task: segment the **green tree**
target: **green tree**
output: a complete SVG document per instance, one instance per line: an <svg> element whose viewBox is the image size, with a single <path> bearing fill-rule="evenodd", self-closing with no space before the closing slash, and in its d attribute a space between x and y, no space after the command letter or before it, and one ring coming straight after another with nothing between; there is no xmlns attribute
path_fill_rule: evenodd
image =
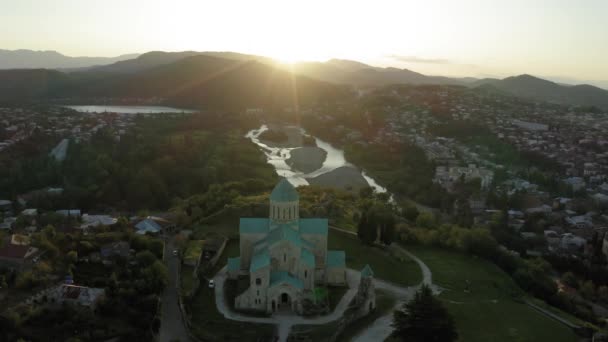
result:
<svg viewBox="0 0 608 342"><path fill-rule="evenodd" d="M136 254L136 259L139 265L146 267L151 265L157 260L156 256L151 252L146 250L140 252Z"/></svg>
<svg viewBox="0 0 608 342"><path fill-rule="evenodd" d="M574 274L572 272L568 271L563 274L561 278L562 282L568 286L576 289L577 288L579 287L578 280Z"/></svg>
<svg viewBox="0 0 608 342"><path fill-rule="evenodd" d="M366 244L371 245L376 241L377 237L377 232L376 228L372 223L367 212L363 212L357 226L357 234L360 240Z"/></svg>
<svg viewBox="0 0 608 342"><path fill-rule="evenodd" d="M435 218L433 214L429 212L424 212L420 214L419 214L416 220L416 226L423 228L435 228L437 224Z"/></svg>
<svg viewBox="0 0 608 342"><path fill-rule="evenodd" d="M392 335L400 341L417 342L448 342L455 341L458 337L453 320L440 301L434 297L431 290L427 285L423 285L416 293L413 299L409 302L403 305L402 309L394 312L393 321L392 325L395 330Z"/></svg>

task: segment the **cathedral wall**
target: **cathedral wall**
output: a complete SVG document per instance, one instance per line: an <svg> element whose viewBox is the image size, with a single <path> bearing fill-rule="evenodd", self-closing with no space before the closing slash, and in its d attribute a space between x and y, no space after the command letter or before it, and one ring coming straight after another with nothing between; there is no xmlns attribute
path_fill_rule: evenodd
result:
<svg viewBox="0 0 608 342"><path fill-rule="evenodd" d="M266 236L266 234L240 234L240 252L241 270L245 270L248 271L253 253L253 245L258 241Z"/></svg>
<svg viewBox="0 0 608 342"><path fill-rule="evenodd" d="M285 271L289 272L293 274L298 274L299 267L300 261L301 249L286 241L275 244L269 250L271 261L272 271Z"/></svg>

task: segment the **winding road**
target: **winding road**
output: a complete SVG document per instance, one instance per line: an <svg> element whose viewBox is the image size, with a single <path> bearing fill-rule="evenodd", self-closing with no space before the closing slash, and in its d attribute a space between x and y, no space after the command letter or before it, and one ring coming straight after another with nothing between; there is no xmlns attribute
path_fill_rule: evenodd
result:
<svg viewBox="0 0 608 342"><path fill-rule="evenodd" d="M190 341L187 329L184 324L179 306L179 258L173 256L172 252L174 248L173 239L171 238L165 242L164 255L165 263L167 267L169 279L168 284L163 293L162 298L160 335L159 342L168 342L178 340L181 342L186 342Z"/></svg>

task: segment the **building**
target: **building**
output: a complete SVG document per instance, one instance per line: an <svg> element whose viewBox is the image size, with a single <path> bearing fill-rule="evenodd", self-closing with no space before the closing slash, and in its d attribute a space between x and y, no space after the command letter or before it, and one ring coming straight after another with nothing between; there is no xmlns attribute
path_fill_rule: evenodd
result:
<svg viewBox="0 0 608 342"><path fill-rule="evenodd" d="M55 289L51 296L55 301L57 303L63 303L79 305L87 307L94 308L98 302L105 294L105 290L102 288L92 288L68 284L62 284Z"/></svg>
<svg viewBox="0 0 608 342"><path fill-rule="evenodd" d="M152 219L148 218L146 218L135 225L136 233L141 235L150 234L157 234L161 232L162 228L157 222Z"/></svg>
<svg viewBox="0 0 608 342"><path fill-rule="evenodd" d="M493 172L485 168L478 168L475 164L471 164L466 167L454 166L450 167L442 166L437 166L435 173L434 182L439 184L446 189L451 190L456 182L461 181L468 182L476 179L480 179L480 185L482 189L486 189L491 185L493 178Z"/></svg>
<svg viewBox="0 0 608 342"><path fill-rule="evenodd" d="M38 249L27 245L18 245L10 243L0 248L0 268L2 267L16 269L21 269L25 268L31 264L34 256L38 254Z"/></svg>
<svg viewBox="0 0 608 342"><path fill-rule="evenodd" d="M314 300L313 291L315 284L346 285L345 251L327 251L328 223L327 219L314 218L304 219L299 218L299 196L295 188L286 180L282 179L273 190L270 196L270 209L269 218L241 218L239 230L240 234L240 257L228 259L228 274L230 278L236 278L240 275L249 275L250 287L235 299L235 307L239 309L254 310L269 313L279 310L285 310L303 313L303 301L307 299Z"/></svg>

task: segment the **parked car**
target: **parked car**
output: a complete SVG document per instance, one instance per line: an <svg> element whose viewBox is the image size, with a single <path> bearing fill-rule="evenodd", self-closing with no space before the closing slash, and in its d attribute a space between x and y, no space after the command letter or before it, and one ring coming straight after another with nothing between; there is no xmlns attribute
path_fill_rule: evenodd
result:
<svg viewBox="0 0 608 342"><path fill-rule="evenodd" d="M209 287L210 288L214 288L215 286L214 280L210 280L208 285Z"/></svg>
<svg viewBox="0 0 608 342"><path fill-rule="evenodd" d="M178 256L179 253L178 250L173 250L173 254L174 256Z"/></svg>

